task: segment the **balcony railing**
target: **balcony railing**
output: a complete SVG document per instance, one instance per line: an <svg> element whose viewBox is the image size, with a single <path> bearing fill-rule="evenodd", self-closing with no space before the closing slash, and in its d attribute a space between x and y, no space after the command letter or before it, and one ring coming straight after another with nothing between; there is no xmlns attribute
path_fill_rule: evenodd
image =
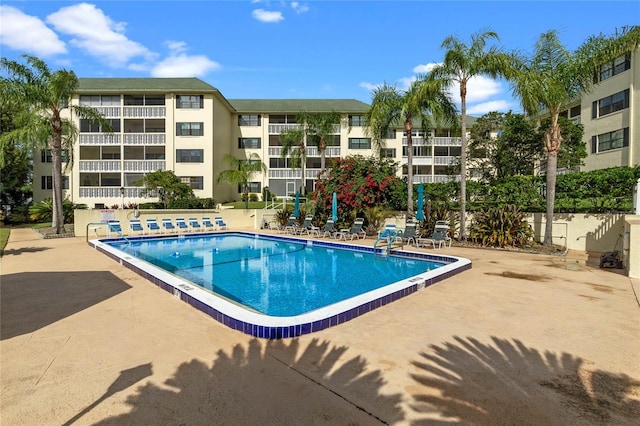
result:
<svg viewBox="0 0 640 426"><path fill-rule="evenodd" d="M460 176L438 175L414 175L413 180L414 184L421 183L442 183L452 181L460 181Z"/></svg>
<svg viewBox="0 0 640 426"><path fill-rule="evenodd" d="M125 133L124 136L124 143L127 145L166 145L166 133Z"/></svg>
<svg viewBox="0 0 640 426"><path fill-rule="evenodd" d="M116 198L121 200L123 196L120 191L120 187L79 187L79 196L82 198ZM125 194L124 192L125 203L127 202L127 198L142 198L143 196L141 192L143 188L133 187L125 187Z"/></svg>
<svg viewBox="0 0 640 426"><path fill-rule="evenodd" d="M457 161L458 157L452 156L435 156L434 159L434 164L437 165L449 165L453 164Z"/></svg>
<svg viewBox="0 0 640 426"><path fill-rule="evenodd" d="M166 106L125 106L123 109L123 117L128 118L162 118L166 116Z"/></svg>
<svg viewBox="0 0 640 426"><path fill-rule="evenodd" d="M159 170L166 170L166 161L162 160L125 160L124 163L124 172L153 172Z"/></svg>
<svg viewBox="0 0 640 426"><path fill-rule="evenodd" d="M79 163L79 168L80 172L119 172L121 169L121 160L80 160Z"/></svg>
<svg viewBox="0 0 640 426"><path fill-rule="evenodd" d="M269 124L268 126L268 130L269 134L279 134L283 132L284 131L292 129L299 129L302 127L298 124Z"/></svg>
<svg viewBox="0 0 640 426"><path fill-rule="evenodd" d="M101 106L97 107L92 107L99 113L106 118L115 118L120 117L121 112L121 108L118 106L114 106L108 107L104 106Z"/></svg>
<svg viewBox="0 0 640 426"><path fill-rule="evenodd" d="M117 133L108 134L102 133L81 133L79 139L80 145L119 145L121 142L121 135Z"/></svg>
<svg viewBox="0 0 640 426"><path fill-rule="evenodd" d="M412 145L415 146L431 145L430 139L426 139L422 137L412 137ZM403 146L407 146L408 142L406 137L402 137L402 144Z"/></svg>
<svg viewBox="0 0 640 426"><path fill-rule="evenodd" d="M341 148L339 147L327 147L325 150L325 157L340 157L341 153ZM318 148L316 147L308 147L307 150L307 155L309 156L316 157L320 157L320 153Z"/></svg>
<svg viewBox="0 0 640 426"><path fill-rule="evenodd" d="M436 146L461 146L461 138L459 137L434 137L433 140L433 145Z"/></svg>
<svg viewBox="0 0 640 426"><path fill-rule="evenodd" d="M297 179L301 179L302 174L300 169L290 170L292 169L270 169L268 172L268 178L276 178Z"/></svg>

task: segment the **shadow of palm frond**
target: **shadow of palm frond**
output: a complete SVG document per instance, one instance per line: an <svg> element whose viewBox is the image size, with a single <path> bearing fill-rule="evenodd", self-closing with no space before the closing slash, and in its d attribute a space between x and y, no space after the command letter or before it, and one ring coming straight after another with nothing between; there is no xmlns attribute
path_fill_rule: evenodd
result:
<svg viewBox="0 0 640 426"><path fill-rule="evenodd" d="M543 352L527 347L519 340L510 341L493 337L491 343L486 344L470 337L465 338L455 337L453 342L430 346L429 350L421 353L421 360L412 363L421 373L411 375L422 386L422 390L413 394L415 400L414 409L422 413L436 413L440 420L424 419L414 424L432 425L440 422L449 424L452 419L462 423L535 425L554 424L636 424L640 414L640 381L627 376L585 369L581 358L565 353L558 355L548 351Z"/></svg>
<svg viewBox="0 0 640 426"><path fill-rule="evenodd" d="M180 365L172 377L159 386L149 382L138 388L135 394L128 397L126 403L132 407L131 412L101 420L98 425L145 424L187 424L191 425L230 424L292 424L391 424L403 419L400 395L384 395L379 392L384 382L379 371L366 371L366 361L359 356L339 363L345 355L347 347L330 347L330 343L313 340L300 354L299 341L293 338L288 345L283 341L262 341L255 339L246 346L236 345L230 353L219 351L211 367L197 359Z"/></svg>

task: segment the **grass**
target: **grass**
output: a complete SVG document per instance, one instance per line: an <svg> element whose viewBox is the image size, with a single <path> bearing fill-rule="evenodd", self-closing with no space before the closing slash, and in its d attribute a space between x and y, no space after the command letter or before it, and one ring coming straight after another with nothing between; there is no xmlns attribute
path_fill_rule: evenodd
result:
<svg viewBox="0 0 640 426"><path fill-rule="evenodd" d="M6 227L3 225L0 229L0 253L2 253L7 244L10 233L10 228Z"/></svg>

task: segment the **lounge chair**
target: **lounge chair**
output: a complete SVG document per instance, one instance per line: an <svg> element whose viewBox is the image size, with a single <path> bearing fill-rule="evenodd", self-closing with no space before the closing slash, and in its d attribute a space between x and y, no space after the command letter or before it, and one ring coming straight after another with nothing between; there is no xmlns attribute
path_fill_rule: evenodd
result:
<svg viewBox="0 0 640 426"><path fill-rule="evenodd" d="M170 218L163 218L162 221L162 226L165 230L167 232L177 232L177 230Z"/></svg>
<svg viewBox="0 0 640 426"><path fill-rule="evenodd" d="M435 250L437 244L438 244L438 248L442 248L443 244L446 248L448 242L448 247L451 247L452 239L448 236L449 226L446 221L436 222L432 236L428 238L416 238L416 246L420 247L423 244L428 245L430 242Z"/></svg>
<svg viewBox="0 0 640 426"><path fill-rule="evenodd" d="M144 229L142 226L140 219L132 219L129 221L129 225L131 233L144 233Z"/></svg>
<svg viewBox="0 0 640 426"><path fill-rule="evenodd" d="M292 214L286 224L282 226L281 231L284 233L288 232L292 232L292 234L294 230L297 225L297 218L294 216Z"/></svg>
<svg viewBox="0 0 640 426"><path fill-rule="evenodd" d="M328 236L333 237L339 231L336 227L335 229L335 224L333 220L329 219L325 224L324 228L318 232L318 236L320 237L324 237Z"/></svg>
<svg viewBox="0 0 640 426"><path fill-rule="evenodd" d="M157 223L157 220L155 219L147 219L146 221L146 225L149 232L150 233L159 232L162 230L161 229Z"/></svg>
<svg viewBox="0 0 640 426"><path fill-rule="evenodd" d="M364 239L366 236L366 232L362 228L364 224L364 218L356 218L351 228L352 229L342 229L334 235L336 239L346 239L348 238L352 240L355 238L359 238Z"/></svg>
<svg viewBox="0 0 640 426"><path fill-rule="evenodd" d="M405 228L404 232L402 234L401 239L402 237L402 242L411 245L412 241L415 246L417 244L416 239L417 223L415 222L407 222Z"/></svg>
<svg viewBox="0 0 640 426"><path fill-rule="evenodd" d="M216 217L215 216L214 221L216 225L219 230L228 229L228 226L224 221L222 217Z"/></svg>
<svg viewBox="0 0 640 426"><path fill-rule="evenodd" d="M306 233L310 236L310 228L312 225L313 216L306 216L304 221L302 225L299 226L296 224L293 229L292 233L297 235L301 235L302 233Z"/></svg>
<svg viewBox="0 0 640 426"><path fill-rule="evenodd" d="M123 236L121 225L119 220L111 220L107 222L108 228L108 234L110 237L111 233L113 233L119 236Z"/></svg>
<svg viewBox="0 0 640 426"><path fill-rule="evenodd" d="M176 218L176 226L178 229L178 231L188 231L188 226L184 218Z"/></svg>
<svg viewBox="0 0 640 426"><path fill-rule="evenodd" d="M192 231L198 231L202 230L202 226L201 225L195 217L190 217L188 220L189 224L189 228L190 227Z"/></svg>
<svg viewBox="0 0 640 426"><path fill-rule="evenodd" d="M378 232L378 235L377 242L382 241L384 241L388 243L391 239L398 236L398 230L396 224L386 224L384 229L383 230Z"/></svg>
<svg viewBox="0 0 640 426"><path fill-rule="evenodd" d="M213 230L215 229L215 225L214 224L209 217L203 217L202 220L202 226L204 230Z"/></svg>

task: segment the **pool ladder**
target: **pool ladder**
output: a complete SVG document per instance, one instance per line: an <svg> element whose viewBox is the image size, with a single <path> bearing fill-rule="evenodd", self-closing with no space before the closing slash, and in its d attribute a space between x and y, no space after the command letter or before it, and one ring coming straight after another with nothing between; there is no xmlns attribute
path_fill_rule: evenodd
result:
<svg viewBox="0 0 640 426"><path fill-rule="evenodd" d="M392 245L396 240L399 236L400 248L402 250L404 245L402 235L402 230L399 230L392 235L387 237L378 236L374 244L374 254L379 254L377 249L378 244L381 240L385 239L387 240L386 247L380 250L380 254L383 255L388 256Z"/></svg>

